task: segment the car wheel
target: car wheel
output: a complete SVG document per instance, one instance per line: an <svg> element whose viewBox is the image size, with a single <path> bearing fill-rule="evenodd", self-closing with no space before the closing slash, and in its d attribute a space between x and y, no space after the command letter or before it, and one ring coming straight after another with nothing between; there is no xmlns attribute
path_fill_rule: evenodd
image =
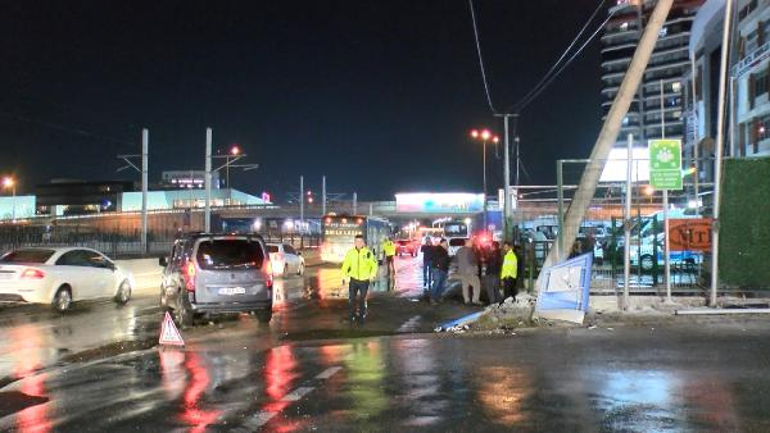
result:
<svg viewBox="0 0 770 433"><path fill-rule="evenodd" d="M114 299L117 304L122 305L127 304L131 297L132 291L130 284L128 280L124 280L121 284L116 295Z"/></svg>
<svg viewBox="0 0 770 433"><path fill-rule="evenodd" d="M259 310L255 311L255 316L256 314L257 320L261 323L268 323L271 321L272 317L272 311L273 310L270 309L266 310Z"/></svg>
<svg viewBox="0 0 770 433"><path fill-rule="evenodd" d="M300 276L303 276L305 271L305 265L304 263L300 263L297 274Z"/></svg>
<svg viewBox="0 0 770 433"><path fill-rule="evenodd" d="M650 271L652 270L654 265L653 261L653 257L650 255L645 255L641 257L641 267L643 271Z"/></svg>
<svg viewBox="0 0 770 433"><path fill-rule="evenodd" d="M184 296L179 295L178 305L175 311L176 318L179 324L182 328L188 328L194 326L194 312L193 312L188 299Z"/></svg>
<svg viewBox="0 0 770 433"><path fill-rule="evenodd" d="M52 303L52 307L58 312L62 313L70 310L72 303L72 296L71 289L65 285L58 289L55 295Z"/></svg>

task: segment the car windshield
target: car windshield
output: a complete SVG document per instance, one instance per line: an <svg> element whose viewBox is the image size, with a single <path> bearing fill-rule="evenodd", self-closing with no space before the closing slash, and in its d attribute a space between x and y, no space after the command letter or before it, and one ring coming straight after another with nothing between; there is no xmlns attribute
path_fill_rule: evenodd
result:
<svg viewBox="0 0 770 433"><path fill-rule="evenodd" d="M450 246L455 247L464 246L466 242L466 239L462 238L460 238L450 239L449 244Z"/></svg>
<svg viewBox="0 0 770 433"><path fill-rule="evenodd" d="M54 254L54 250L40 249L20 249L8 253L0 258L0 262L7 263L13 262L32 263L45 263Z"/></svg>
<svg viewBox="0 0 770 433"><path fill-rule="evenodd" d="M212 269L261 268L264 259L263 250L258 242L245 239L216 239L201 242L198 247L196 258L201 269Z"/></svg>
<svg viewBox="0 0 770 433"><path fill-rule="evenodd" d="M268 245L267 248L269 253L275 253L279 252L279 247L275 245Z"/></svg>

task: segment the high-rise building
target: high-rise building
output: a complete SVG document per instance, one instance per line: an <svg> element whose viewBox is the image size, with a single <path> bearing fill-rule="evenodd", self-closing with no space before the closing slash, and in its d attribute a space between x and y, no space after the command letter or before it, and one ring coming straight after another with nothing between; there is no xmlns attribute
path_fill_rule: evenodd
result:
<svg viewBox="0 0 770 433"><path fill-rule="evenodd" d="M644 143L651 138L682 138L684 134L683 117L683 76L690 70L689 47L690 32L695 15L704 0L675 0L660 34L637 93L623 122L618 141L625 144L627 134L633 134L635 143ZM618 91L648 20L656 4L656 0L618 0L610 10L611 18L604 28L602 55L603 107L606 116Z"/></svg>

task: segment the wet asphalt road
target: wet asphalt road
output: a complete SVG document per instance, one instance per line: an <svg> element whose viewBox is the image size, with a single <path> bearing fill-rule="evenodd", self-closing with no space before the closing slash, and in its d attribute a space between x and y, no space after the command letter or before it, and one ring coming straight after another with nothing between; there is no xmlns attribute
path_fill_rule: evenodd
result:
<svg viewBox="0 0 770 433"><path fill-rule="evenodd" d="M399 271L394 292L384 293L385 283L371 299L367 325L350 327L345 321L346 301L337 270L330 267L313 268L304 279L277 280L276 295L280 311L268 327L245 315L219 320L183 332L186 349L155 348L161 315L154 291L134 299L128 307L118 308L108 301L86 304L70 315L59 316L40 308L18 307L0 309L0 431L41 432L293 431L364 432L424 431L447 432L485 431L606 432L770 431L769 325L768 319L677 321L666 324L592 329L526 329L513 336L446 336L426 333L441 321L474 311L454 302L435 307L412 300L422 294L418 258L398 260Z"/></svg>

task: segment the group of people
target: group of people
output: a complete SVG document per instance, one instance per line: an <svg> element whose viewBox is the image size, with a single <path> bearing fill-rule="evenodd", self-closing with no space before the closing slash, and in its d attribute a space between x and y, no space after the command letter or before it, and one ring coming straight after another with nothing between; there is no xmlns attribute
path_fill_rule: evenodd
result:
<svg viewBox="0 0 770 433"><path fill-rule="evenodd" d="M488 299L490 303L498 303L509 297L515 298L517 291L516 281L518 276L518 258L511 243L505 241L501 251L500 242L492 242L490 246L474 245L473 239L469 239L456 252L457 271L453 276L460 281L462 288L462 293L465 304L482 305L480 299L482 287L486 289ZM430 238L426 238L425 242L420 249L423 256L423 272L424 288L429 292L431 303L439 303L446 288L451 260L448 241L442 237L435 246Z"/></svg>
<svg viewBox="0 0 770 433"><path fill-rule="evenodd" d="M482 305L480 301L481 289L485 289L490 303L499 303L509 297L515 298L517 293L518 261L517 255L511 243L505 241L501 251L500 242L492 242L490 246L475 245L473 240L469 239L456 251L457 271L454 276L462 284L462 293L465 304ZM359 235L355 237L354 246L347 253L342 264L343 285L348 282L349 292L349 321L363 324L367 315L367 295L371 284L377 279L378 265L376 254L367 247L363 236ZM448 240L441 238L435 246L430 238L426 238L425 242L422 246L424 287L428 293L432 304L440 302L446 288L452 259L449 254ZM393 273L395 250L392 240L388 239L383 245L384 259L389 273Z"/></svg>

